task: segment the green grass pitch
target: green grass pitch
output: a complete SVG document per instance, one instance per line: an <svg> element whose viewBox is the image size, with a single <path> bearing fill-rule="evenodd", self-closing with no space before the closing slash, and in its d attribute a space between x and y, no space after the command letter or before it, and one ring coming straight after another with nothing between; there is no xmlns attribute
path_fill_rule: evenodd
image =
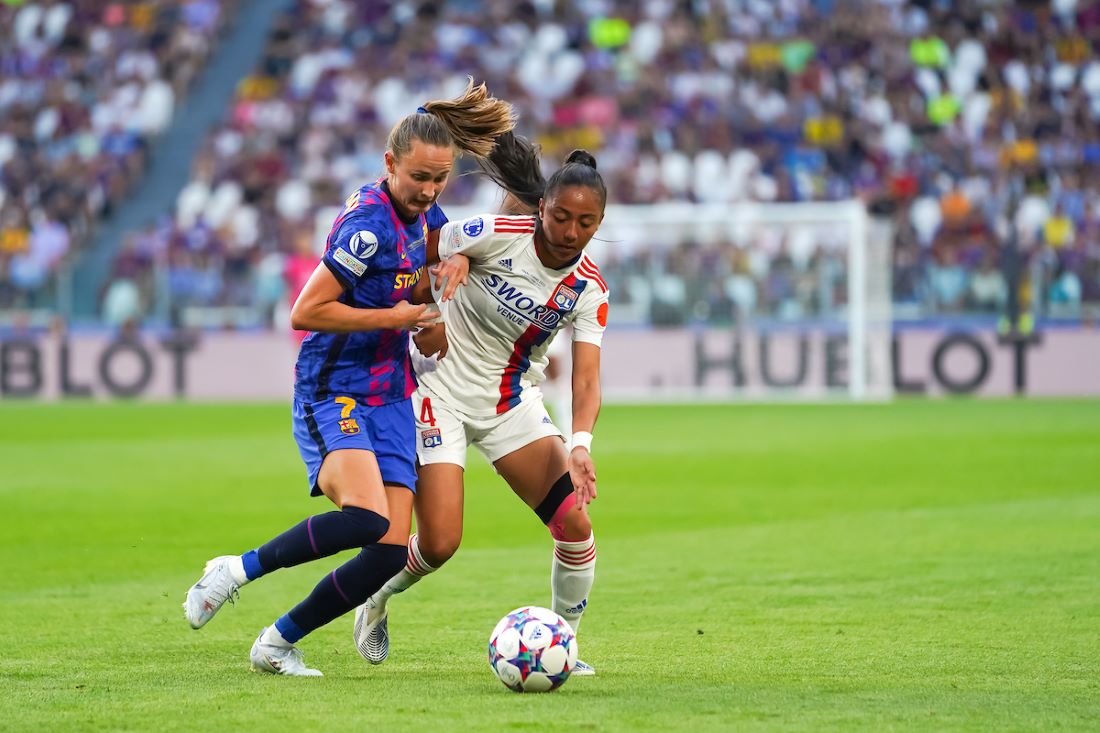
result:
<svg viewBox="0 0 1100 733"><path fill-rule="evenodd" d="M598 549L597 581L580 635L582 656L600 671L548 695L511 694L491 675L485 659L487 636L501 615L520 604L549 604L550 541L546 532L478 456L468 472L465 546L446 568L393 602L391 660L376 668L363 663L352 647L350 614L304 640L306 659L327 675L319 680L250 675L246 656L257 631L300 599L337 558L280 572L244 589L240 601L196 633L183 620L180 601L210 555L244 551L327 504L307 497L286 405L1 404L0 409L0 601L4 630L0 656L0 730L358 730L785 731L916 730L1031 731L1100 729L1100 403L1093 401L900 401L891 405L615 406L604 408L594 445L601 490L593 509Z"/></svg>

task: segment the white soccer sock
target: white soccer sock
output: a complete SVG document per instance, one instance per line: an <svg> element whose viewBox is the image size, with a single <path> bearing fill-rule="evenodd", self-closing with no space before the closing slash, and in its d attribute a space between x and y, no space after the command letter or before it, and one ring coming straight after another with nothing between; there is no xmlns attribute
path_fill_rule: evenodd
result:
<svg viewBox="0 0 1100 733"><path fill-rule="evenodd" d="M235 582L240 586L242 586L250 582L250 580L245 571L242 556L232 556L229 562L229 566L230 574Z"/></svg>
<svg viewBox="0 0 1100 733"><path fill-rule="evenodd" d="M551 579L552 589L552 608L569 622L576 634L587 603L588 595L594 582L594 571L596 556L593 534L586 540L572 542L555 539Z"/></svg>
<svg viewBox="0 0 1100 733"><path fill-rule="evenodd" d="M420 552L418 542L418 535L414 534L409 538L407 561L405 567L389 580L383 586L375 595L377 601L384 602L394 594L403 592L420 580L424 576L433 572L437 569L425 562Z"/></svg>
<svg viewBox="0 0 1100 733"><path fill-rule="evenodd" d="M275 623L271 623L264 631L261 637L263 643L285 648L288 648L294 645L285 639L276 627Z"/></svg>

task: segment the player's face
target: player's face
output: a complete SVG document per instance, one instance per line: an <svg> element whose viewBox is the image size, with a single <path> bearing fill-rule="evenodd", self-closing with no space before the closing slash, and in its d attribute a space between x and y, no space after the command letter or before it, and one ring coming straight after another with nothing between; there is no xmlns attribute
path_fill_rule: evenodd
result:
<svg viewBox="0 0 1100 733"><path fill-rule="evenodd" d="M431 145L419 140L413 140L410 150L399 158L390 151L385 152L385 162L388 175L387 181L392 201L400 214L409 219L426 212L436 201L446 186L454 161L453 148Z"/></svg>
<svg viewBox="0 0 1100 733"><path fill-rule="evenodd" d="M564 264L576 258L587 245L603 220L603 203L599 192L587 186L578 185L562 187L540 202L539 211L545 248L555 263Z"/></svg>

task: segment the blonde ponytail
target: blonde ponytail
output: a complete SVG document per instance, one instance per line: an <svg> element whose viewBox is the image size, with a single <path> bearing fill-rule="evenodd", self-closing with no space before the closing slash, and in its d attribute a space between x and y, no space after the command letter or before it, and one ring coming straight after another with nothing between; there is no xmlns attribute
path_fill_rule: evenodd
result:
<svg viewBox="0 0 1100 733"><path fill-rule="evenodd" d="M482 158L488 156L493 149L497 137L512 130L515 126L516 116L511 104L491 96L485 84L475 85L472 76L464 93L456 99L431 101L424 104L417 113L406 116L392 128L386 146L398 159L410 150L414 140L443 147L453 146Z"/></svg>

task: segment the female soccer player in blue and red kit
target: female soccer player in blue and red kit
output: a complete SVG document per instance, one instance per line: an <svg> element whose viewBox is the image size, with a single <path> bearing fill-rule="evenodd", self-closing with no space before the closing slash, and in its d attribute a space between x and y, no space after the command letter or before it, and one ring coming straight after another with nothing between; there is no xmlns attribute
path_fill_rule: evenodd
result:
<svg viewBox="0 0 1100 733"><path fill-rule="evenodd" d="M325 495L339 510L310 517L261 546L242 555L219 556L208 562L201 579L189 590L184 606L188 621L196 629L207 623L227 600L234 600L241 586L268 573L358 547L362 552L324 577L308 597L261 632L249 655L254 670L286 675L315 676L321 673L306 666L295 644L307 634L358 606L405 565L416 477L415 426L410 397L416 386L408 358L408 330L435 322L424 306L408 302L426 264L427 242L447 220L435 202L447 183L457 150L488 156L496 138L514 126L513 108L472 83L459 99L430 102L399 122L390 133L385 158L387 176L351 195L328 236L325 255L292 308L292 327L312 332L303 341L297 362L293 414L294 434L306 466L312 495Z"/></svg>

